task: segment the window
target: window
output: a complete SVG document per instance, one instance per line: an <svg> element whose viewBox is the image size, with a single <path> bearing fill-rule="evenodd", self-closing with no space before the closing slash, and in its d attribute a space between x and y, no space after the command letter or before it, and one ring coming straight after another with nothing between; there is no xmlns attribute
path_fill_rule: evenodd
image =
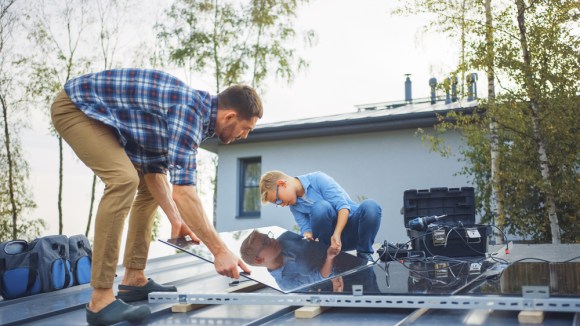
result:
<svg viewBox="0 0 580 326"><path fill-rule="evenodd" d="M261 175L261 157L256 157L252 158L248 158L240 159L239 192L238 217L259 217L260 215L261 201L259 189L259 183Z"/></svg>

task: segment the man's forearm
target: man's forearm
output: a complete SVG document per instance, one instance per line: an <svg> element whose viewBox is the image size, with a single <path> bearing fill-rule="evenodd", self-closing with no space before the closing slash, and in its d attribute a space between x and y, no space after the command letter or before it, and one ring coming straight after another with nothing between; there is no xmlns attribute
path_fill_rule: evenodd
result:
<svg viewBox="0 0 580 326"><path fill-rule="evenodd" d="M322 266L320 271L321 275L323 278L327 278L331 275L332 271L333 263L334 258L327 258Z"/></svg>
<svg viewBox="0 0 580 326"><path fill-rule="evenodd" d="M201 202L194 186L188 185L183 186L177 185L173 185L173 199L176 204L182 218L185 222L205 244L214 256L222 251L227 250L225 245L207 218Z"/></svg>
<svg viewBox="0 0 580 326"><path fill-rule="evenodd" d="M156 201L162 209L170 221L176 220L180 217L178 209L175 203L172 199L171 192L171 187L169 183L165 174L155 173L149 173L144 175L144 179L148 189L151 194Z"/></svg>

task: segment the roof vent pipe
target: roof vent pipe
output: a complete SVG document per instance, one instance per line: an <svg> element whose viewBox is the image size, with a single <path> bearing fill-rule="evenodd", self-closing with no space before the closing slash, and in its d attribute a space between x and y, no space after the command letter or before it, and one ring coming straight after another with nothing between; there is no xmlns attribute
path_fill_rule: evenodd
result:
<svg viewBox="0 0 580 326"><path fill-rule="evenodd" d="M450 90L451 82L451 78L447 77L444 81L444 87L446 96L445 100L445 104L450 104L451 102Z"/></svg>
<svg viewBox="0 0 580 326"><path fill-rule="evenodd" d="M456 102L458 100L457 89L458 80L457 76L452 76L451 79L451 100L452 102Z"/></svg>
<svg viewBox="0 0 580 326"><path fill-rule="evenodd" d="M477 81L478 77L477 73L472 73L467 76L468 88L468 101L472 101L476 99L477 97Z"/></svg>
<svg viewBox="0 0 580 326"><path fill-rule="evenodd" d="M433 77L429 79L429 83L431 90L431 103L432 105L436 103L436 93L437 79Z"/></svg>
<svg viewBox="0 0 580 326"><path fill-rule="evenodd" d="M405 83L405 101L409 103L412 103L412 83L409 76L412 74L405 74L406 78Z"/></svg>

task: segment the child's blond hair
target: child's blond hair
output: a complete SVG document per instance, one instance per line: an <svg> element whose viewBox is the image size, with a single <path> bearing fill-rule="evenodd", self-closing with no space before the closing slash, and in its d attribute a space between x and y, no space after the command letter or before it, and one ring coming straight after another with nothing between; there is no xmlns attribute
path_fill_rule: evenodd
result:
<svg viewBox="0 0 580 326"><path fill-rule="evenodd" d="M261 177L259 186L260 188L261 198L262 204L268 203L267 195L269 191L276 189L276 185L277 181L282 180L290 180L291 177L280 171L275 170L264 173Z"/></svg>

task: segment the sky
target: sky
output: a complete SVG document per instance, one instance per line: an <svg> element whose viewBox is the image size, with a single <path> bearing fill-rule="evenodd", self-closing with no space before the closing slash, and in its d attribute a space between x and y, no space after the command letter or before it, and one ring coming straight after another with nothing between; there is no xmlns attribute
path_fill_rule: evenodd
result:
<svg viewBox="0 0 580 326"><path fill-rule="evenodd" d="M302 50L301 54L309 63L309 68L297 75L292 85L272 78L266 80L266 92L262 94L265 113L259 124L352 112L356 111L355 105L404 99L404 88L405 74L411 74L414 98L429 96L428 79L434 77L441 81L457 63L456 47L453 41L436 34L423 31L424 17L403 17L390 15L397 1L359 0L317 0L299 10L297 28L312 29L317 33L318 42L313 48ZM33 216L44 218L50 224L46 234L58 234L58 213L56 205L58 186L58 147L56 138L49 135L47 117L39 114L32 116L32 128L23 132L23 144L31 169L30 177L34 198L38 205ZM65 227L64 233L70 235L84 233L88 212L92 172L79 161L69 148L65 145L64 221ZM151 257L163 255L173 251L155 242L151 249ZM192 86L213 91L209 81L202 78L191 82ZM163 216L159 237L168 238L170 234L170 225ZM211 196L202 196L207 214L211 216ZM97 193L102 191L102 183L97 189ZM158 12L156 8L146 9Z"/></svg>

